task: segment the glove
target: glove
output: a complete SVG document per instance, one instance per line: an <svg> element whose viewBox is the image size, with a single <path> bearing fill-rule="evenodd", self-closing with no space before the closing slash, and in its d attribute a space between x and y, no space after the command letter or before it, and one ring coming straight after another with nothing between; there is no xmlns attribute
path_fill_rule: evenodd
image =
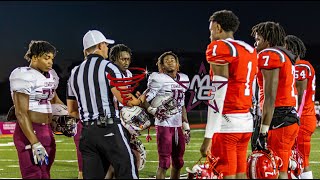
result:
<svg viewBox="0 0 320 180"><path fill-rule="evenodd" d="M267 140L268 134L266 133L259 133L258 139L257 140L256 149L259 150L268 150L267 145Z"/></svg>
<svg viewBox="0 0 320 180"><path fill-rule="evenodd" d="M188 122L184 121L182 124L184 132L185 140L186 144L190 144L189 143L191 139L191 134L190 127Z"/></svg>
<svg viewBox="0 0 320 180"><path fill-rule="evenodd" d="M189 130L185 130L184 133L186 145L187 143L188 145L191 139L191 137L190 128Z"/></svg>
<svg viewBox="0 0 320 180"><path fill-rule="evenodd" d="M45 149L41 143L39 142L37 143L36 143L30 146L31 145L26 146L25 150L26 149L30 149L31 147L32 151L35 165L36 164L37 165L42 165L44 161L47 166L49 163L49 158L47 153Z"/></svg>
<svg viewBox="0 0 320 180"><path fill-rule="evenodd" d="M16 121L17 119L16 115L15 114L15 108L13 105L9 110L6 117L7 121Z"/></svg>

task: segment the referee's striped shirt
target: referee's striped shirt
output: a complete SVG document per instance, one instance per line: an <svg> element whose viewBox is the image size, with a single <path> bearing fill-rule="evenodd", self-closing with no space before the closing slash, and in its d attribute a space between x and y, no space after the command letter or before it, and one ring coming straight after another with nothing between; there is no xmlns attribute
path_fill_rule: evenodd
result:
<svg viewBox="0 0 320 180"><path fill-rule="evenodd" d="M95 119L101 116L111 117L115 117L119 118L119 112L115 108L113 101L113 95L111 91L110 81L106 78L109 73L112 77L122 78L122 74L118 68L110 61L106 60L101 56L96 54L92 54L87 56L87 60L83 61L80 65L73 68L70 76L68 81L67 90L67 99L77 100L78 104L80 118L82 121L86 121Z"/></svg>

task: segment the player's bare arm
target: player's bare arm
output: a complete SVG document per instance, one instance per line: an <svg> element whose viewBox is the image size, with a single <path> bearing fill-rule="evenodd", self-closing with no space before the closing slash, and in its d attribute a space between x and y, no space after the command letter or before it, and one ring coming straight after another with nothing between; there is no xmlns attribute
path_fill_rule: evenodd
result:
<svg viewBox="0 0 320 180"><path fill-rule="evenodd" d="M262 124L265 125L269 126L272 120L273 115L275 107L275 103L277 92L278 85L279 81L279 68L278 68L270 70L264 69L261 70L264 80L264 86L263 84L264 90L264 94L265 98L262 113Z"/></svg>
<svg viewBox="0 0 320 180"><path fill-rule="evenodd" d="M45 116L42 114L44 113L40 113L34 112L28 111L29 107L29 95L17 92L14 92L13 95L13 99L15 107L15 113L17 118L17 122L18 122L24 134L31 144L35 144L35 143L39 142L34 132L32 125L32 120L29 116L29 112L31 117L35 117L37 115L41 117Z"/></svg>
<svg viewBox="0 0 320 180"><path fill-rule="evenodd" d="M80 118L79 115L78 108L78 104L76 100L68 99L67 98L67 103L68 111L69 115L73 117L78 119Z"/></svg>
<svg viewBox="0 0 320 180"><path fill-rule="evenodd" d="M300 107L300 103L301 104L304 91L307 89L308 80L306 79L304 80L297 80L296 82L296 86L298 93L298 107Z"/></svg>
<svg viewBox="0 0 320 180"><path fill-rule="evenodd" d="M201 146L200 150L202 157L206 157L207 155L208 150L210 153L211 138L204 138L203 142Z"/></svg>
<svg viewBox="0 0 320 180"><path fill-rule="evenodd" d="M187 113L185 106L183 106L182 109L182 122L188 122Z"/></svg>

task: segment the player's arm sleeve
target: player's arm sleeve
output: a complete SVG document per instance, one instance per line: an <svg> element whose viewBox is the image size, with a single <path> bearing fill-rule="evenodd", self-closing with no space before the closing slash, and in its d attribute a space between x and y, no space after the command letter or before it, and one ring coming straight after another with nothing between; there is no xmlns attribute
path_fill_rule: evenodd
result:
<svg viewBox="0 0 320 180"><path fill-rule="evenodd" d="M149 102L154 98L162 87L163 85L162 79L159 74L160 73L152 73L149 77L148 79L147 88L143 94L146 94L146 101Z"/></svg>
<svg viewBox="0 0 320 180"><path fill-rule="evenodd" d="M206 54L206 59L208 63L220 65L224 65L230 63L235 59L237 58L238 54L238 52L236 48L231 42L224 40L220 40L218 41L214 41L210 43L207 47Z"/></svg>
<svg viewBox="0 0 320 180"><path fill-rule="evenodd" d="M11 74L9 78L10 84L10 88L13 92L17 92L25 94L30 95L31 92L35 85L36 80L31 73L28 73L27 70L16 68Z"/></svg>
<svg viewBox="0 0 320 180"><path fill-rule="evenodd" d="M261 69L265 69L269 70L278 68L282 67L286 59L282 52L278 51L266 50L267 51L263 51L258 54L258 67Z"/></svg>

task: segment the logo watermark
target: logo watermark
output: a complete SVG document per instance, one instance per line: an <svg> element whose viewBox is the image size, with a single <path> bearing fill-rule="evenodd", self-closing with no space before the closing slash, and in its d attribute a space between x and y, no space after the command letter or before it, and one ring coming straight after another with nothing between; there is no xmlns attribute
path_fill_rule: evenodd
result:
<svg viewBox="0 0 320 180"><path fill-rule="evenodd" d="M203 103L214 109L214 113L219 112L219 110L215 99L215 95L217 91L227 84L227 81L212 81L209 74L207 74L207 71L203 62L202 61L198 72L198 73L191 78L189 87L187 92L191 93L190 94L190 97L187 104L186 109L187 112L191 111L194 108L200 104ZM185 82L181 82L177 81L177 83L181 85L182 87L187 88L185 85ZM213 100L212 103L209 103L209 100Z"/></svg>

